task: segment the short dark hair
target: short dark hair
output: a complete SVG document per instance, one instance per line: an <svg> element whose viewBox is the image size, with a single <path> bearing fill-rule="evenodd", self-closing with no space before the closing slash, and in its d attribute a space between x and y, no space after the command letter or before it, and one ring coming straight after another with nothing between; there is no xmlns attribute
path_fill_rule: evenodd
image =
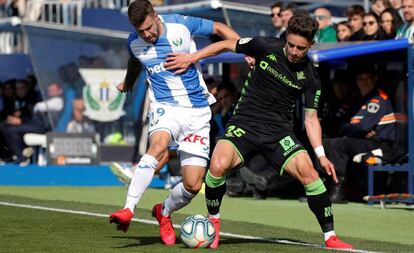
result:
<svg viewBox="0 0 414 253"><path fill-rule="evenodd" d="M280 8L282 7L282 3L281 2L277 2L273 4L270 8L272 10L277 7Z"/></svg>
<svg viewBox="0 0 414 253"><path fill-rule="evenodd" d="M155 12L153 7L151 3L147 0L136 0L132 2L131 2L128 8L128 15L130 23L134 26L139 26L144 22L148 15L149 15Z"/></svg>
<svg viewBox="0 0 414 253"><path fill-rule="evenodd" d="M301 36L305 38L310 42L312 42L316 33L318 30L319 26L318 22L314 19L307 15L298 14L300 15L295 15L289 19L287 29L287 34L293 34Z"/></svg>
<svg viewBox="0 0 414 253"><path fill-rule="evenodd" d="M356 4L357 5L352 5L347 8L346 12L346 16L349 18L350 18L355 15L363 16L365 12L364 7L360 5Z"/></svg>

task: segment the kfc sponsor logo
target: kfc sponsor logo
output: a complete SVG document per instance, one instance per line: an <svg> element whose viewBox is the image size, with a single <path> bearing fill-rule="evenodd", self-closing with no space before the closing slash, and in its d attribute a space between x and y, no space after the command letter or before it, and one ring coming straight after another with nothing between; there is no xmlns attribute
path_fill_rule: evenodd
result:
<svg viewBox="0 0 414 253"><path fill-rule="evenodd" d="M198 142L202 144L202 145L206 145L208 141L208 138L206 137L202 137L204 136L189 134L191 135L186 136L184 139L185 142L195 143Z"/></svg>

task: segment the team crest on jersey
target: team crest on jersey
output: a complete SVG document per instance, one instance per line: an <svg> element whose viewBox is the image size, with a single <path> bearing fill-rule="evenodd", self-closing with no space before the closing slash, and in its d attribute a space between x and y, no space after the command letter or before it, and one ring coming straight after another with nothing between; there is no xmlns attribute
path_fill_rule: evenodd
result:
<svg viewBox="0 0 414 253"><path fill-rule="evenodd" d="M297 80L302 80L306 79L305 75L303 71L299 71L298 73L297 71Z"/></svg>
<svg viewBox="0 0 414 253"><path fill-rule="evenodd" d="M123 106L126 98L125 94L121 93L116 89L116 85L125 75L125 70L92 69L79 69L81 74L86 83L85 87L83 89L83 98L85 102L85 110L84 114L91 119L101 122L107 122L117 120L126 113L123 110Z"/></svg>
<svg viewBox="0 0 414 253"><path fill-rule="evenodd" d="M179 38L174 39L172 42L175 47L178 47L182 45L183 44L183 40L180 36Z"/></svg>

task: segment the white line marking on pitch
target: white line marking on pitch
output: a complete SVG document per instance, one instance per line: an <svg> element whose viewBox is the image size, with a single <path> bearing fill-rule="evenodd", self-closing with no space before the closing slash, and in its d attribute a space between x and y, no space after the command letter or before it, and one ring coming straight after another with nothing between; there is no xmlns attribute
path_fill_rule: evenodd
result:
<svg viewBox="0 0 414 253"><path fill-rule="evenodd" d="M306 247L318 248L328 250L333 250L327 247L317 244L313 244L309 243L292 241L284 239L275 239L260 237L244 235L230 233L220 232L220 235L228 237L250 240L269 242L280 244L301 246ZM102 214L83 211L79 211L67 209L53 208L40 206L21 204L6 202L0 202L0 205L24 208L35 209L49 211L65 213L74 214L84 215L98 217L103 217L108 218L108 214ZM154 225L158 225L158 222L149 220L133 218L132 221L135 221L141 223ZM362 250L354 249L343 249L342 251L347 252L370 253L381 253L379 252ZM177 224L173 224L174 228L180 228L181 226Z"/></svg>

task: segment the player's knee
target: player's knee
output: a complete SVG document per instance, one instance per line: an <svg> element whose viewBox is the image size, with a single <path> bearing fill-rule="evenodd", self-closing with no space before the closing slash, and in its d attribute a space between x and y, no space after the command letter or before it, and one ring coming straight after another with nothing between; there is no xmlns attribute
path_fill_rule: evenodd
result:
<svg viewBox="0 0 414 253"><path fill-rule="evenodd" d="M159 161L162 160L163 156L164 156L166 151L167 151L167 147L161 143L157 142L153 143L152 143L147 153L148 153L153 156Z"/></svg>
<svg viewBox="0 0 414 253"><path fill-rule="evenodd" d="M312 165L313 164L306 164L299 170L301 170L300 175L301 173L301 177L300 181L301 181L303 185L307 185L315 181L319 178L319 176L317 172Z"/></svg>
<svg viewBox="0 0 414 253"><path fill-rule="evenodd" d="M185 182L184 184L184 188L189 192L194 194L198 193L201 189L202 185L202 180L198 180L200 181L189 182Z"/></svg>
<svg viewBox="0 0 414 253"><path fill-rule="evenodd" d="M213 158L210 164L210 171L211 175L216 177L220 177L225 175L228 168L229 162L227 159L223 158L215 158L214 160Z"/></svg>

